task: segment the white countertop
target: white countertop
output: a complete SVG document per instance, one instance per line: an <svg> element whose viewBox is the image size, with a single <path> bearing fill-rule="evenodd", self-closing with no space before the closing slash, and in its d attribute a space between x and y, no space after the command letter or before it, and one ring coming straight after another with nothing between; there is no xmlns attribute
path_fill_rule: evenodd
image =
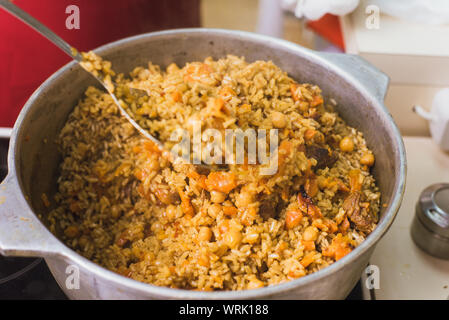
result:
<svg viewBox="0 0 449 320"><path fill-rule="evenodd" d="M376 299L449 299L449 260L443 260L431 257L416 247L413 242L410 235L410 228L415 212L415 204L421 192L429 185L441 182L449 182L449 153L442 152L430 138L418 137L405 137L404 140L407 152L408 168L406 188L402 205L394 222L390 229L378 244L372 257L370 263L379 267L380 273L380 288L373 291ZM365 289L365 298L370 296Z"/></svg>

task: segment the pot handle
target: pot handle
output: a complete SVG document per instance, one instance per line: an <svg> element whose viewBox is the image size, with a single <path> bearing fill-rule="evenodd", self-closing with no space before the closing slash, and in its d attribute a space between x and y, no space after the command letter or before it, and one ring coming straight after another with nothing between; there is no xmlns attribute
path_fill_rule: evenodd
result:
<svg viewBox="0 0 449 320"><path fill-rule="evenodd" d="M9 173L5 180L0 183L0 255L9 256L40 257L46 257L59 255L66 250L65 246L51 234L43 224L34 214L24 197L16 177ZM1 138L5 138L4 134Z"/></svg>
<svg viewBox="0 0 449 320"><path fill-rule="evenodd" d="M12 129L13 128L10 128L0 127L0 139L9 139L11 137Z"/></svg>
<svg viewBox="0 0 449 320"><path fill-rule="evenodd" d="M383 103L388 89L389 81L389 77L384 73L363 58L357 55L339 53L317 52L317 54L326 60L331 62L341 68L341 71L345 72L356 79L379 101Z"/></svg>

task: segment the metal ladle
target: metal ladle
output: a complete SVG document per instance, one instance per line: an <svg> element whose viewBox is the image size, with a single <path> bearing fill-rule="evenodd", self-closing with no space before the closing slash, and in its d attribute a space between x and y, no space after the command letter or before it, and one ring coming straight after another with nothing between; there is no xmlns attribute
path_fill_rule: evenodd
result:
<svg viewBox="0 0 449 320"><path fill-rule="evenodd" d="M79 52L79 51L62 39L40 22L30 15L12 3L8 0L0 0L0 6L8 12L33 28L63 51L81 65L83 58ZM134 127L139 132L158 146L162 150L166 149L163 144L140 126L126 111L120 104L117 98L113 92L109 90L108 86L101 77L97 76L83 67L83 69L87 71L97 79L110 95L121 113ZM134 88L130 88L130 91L141 96L148 94L143 90ZM172 156L170 160L173 161L176 157ZM175 153L170 152L171 156Z"/></svg>

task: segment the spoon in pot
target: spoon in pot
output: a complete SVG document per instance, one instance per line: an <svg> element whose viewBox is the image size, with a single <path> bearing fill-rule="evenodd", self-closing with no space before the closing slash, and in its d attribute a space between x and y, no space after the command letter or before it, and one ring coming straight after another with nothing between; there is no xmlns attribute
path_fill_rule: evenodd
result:
<svg viewBox="0 0 449 320"><path fill-rule="evenodd" d="M72 46L58 36L44 25L8 0L0 0L0 7L30 26L62 50L82 66L84 70L88 71L90 73L97 79L110 95L117 106L122 115L132 124L135 129L158 146L160 150L166 150L163 144L140 126L126 111L121 105L115 94L110 89L108 85L100 74L96 74L86 69L83 65L84 60L82 55ZM138 96L145 96L147 95L146 91L135 88L129 88L131 93ZM172 162L180 157L171 152L169 153L169 160Z"/></svg>

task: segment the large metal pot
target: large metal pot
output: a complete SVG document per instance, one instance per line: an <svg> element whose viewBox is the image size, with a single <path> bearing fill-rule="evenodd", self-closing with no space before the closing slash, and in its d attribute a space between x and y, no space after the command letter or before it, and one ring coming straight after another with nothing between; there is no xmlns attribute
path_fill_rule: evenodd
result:
<svg viewBox="0 0 449 320"><path fill-rule="evenodd" d="M347 295L359 279L377 243L390 226L400 206L405 184L406 161L403 143L399 132L383 102L388 85L388 77L357 56L314 52L286 41L244 32L209 29L182 29L145 34L115 42L99 48L96 52L113 63L114 69L120 72L128 72L137 65L145 65L148 61L165 66L173 61L182 66L185 62L202 59L208 56L221 57L230 54L245 56L248 61L260 59L271 60L298 81L314 83L320 86L326 96L334 98L338 103L338 111L348 124L361 130L376 158L374 173L381 191L383 204L380 221L377 227L362 244L341 260L318 272L290 282L254 290L214 292L200 292L153 286L132 280L107 270L81 256L62 243L45 227L45 211L41 198L42 192L52 196L55 190L60 158L54 141L68 116L88 86L96 84L92 77L73 62L62 68L49 78L29 99L16 122L11 138L9 152L9 173L0 190L0 254L12 256L35 256L44 257L57 281L68 296L75 299L233 299L269 298L318 299L340 299ZM76 282L71 281L79 269L80 288L76 290Z"/></svg>

